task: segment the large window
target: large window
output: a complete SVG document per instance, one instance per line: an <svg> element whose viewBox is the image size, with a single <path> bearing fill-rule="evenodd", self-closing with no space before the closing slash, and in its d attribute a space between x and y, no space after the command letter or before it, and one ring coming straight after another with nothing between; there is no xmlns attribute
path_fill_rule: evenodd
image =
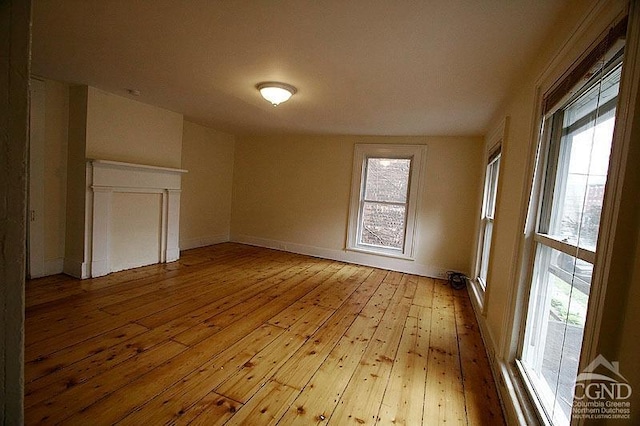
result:
<svg viewBox="0 0 640 426"><path fill-rule="evenodd" d="M622 65L622 53L620 51L590 65L597 70L591 77L567 92L562 101L548 110L544 121L543 144L540 152L539 171L542 175L537 206L536 229L533 238L533 254L526 321L519 352L518 366L547 421L555 425L569 425L588 307L606 182L615 120L616 105Z"/></svg>
<svg viewBox="0 0 640 426"><path fill-rule="evenodd" d="M424 147L418 146L396 145L372 145L358 144L355 148L353 181L349 225L348 249L407 258L412 257L416 199Z"/></svg>
<svg viewBox="0 0 640 426"><path fill-rule="evenodd" d="M490 155L486 169L481 218L479 245L479 263L477 280L484 291L486 288L487 278L492 236L496 205L497 191L501 154L500 147L496 147Z"/></svg>

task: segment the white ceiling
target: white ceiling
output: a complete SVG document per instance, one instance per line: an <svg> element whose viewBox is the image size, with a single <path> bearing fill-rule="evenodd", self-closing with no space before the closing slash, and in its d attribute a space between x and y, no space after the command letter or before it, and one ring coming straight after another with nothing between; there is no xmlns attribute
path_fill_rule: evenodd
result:
<svg viewBox="0 0 640 426"><path fill-rule="evenodd" d="M32 70L35 75L73 83L86 84L128 97L126 88L141 90L138 100L183 113L187 118L232 133L295 133L384 135L475 135L484 133L490 119L520 73L525 69L567 2L563 0L112 0L34 0ZM265 80L283 81L298 87L298 93L289 101L275 108L262 99L254 85Z"/></svg>

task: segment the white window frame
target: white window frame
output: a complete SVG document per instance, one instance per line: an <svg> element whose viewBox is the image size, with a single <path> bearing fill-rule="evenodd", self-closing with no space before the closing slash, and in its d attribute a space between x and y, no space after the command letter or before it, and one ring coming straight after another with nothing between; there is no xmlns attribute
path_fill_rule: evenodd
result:
<svg viewBox="0 0 640 426"><path fill-rule="evenodd" d="M501 155L501 146L497 146L492 152L488 159L485 169L485 179L480 223L478 251L478 259L476 271L476 279L480 285L482 292L486 291L488 280L488 270L493 237L493 232L497 200L498 185L500 173ZM492 230L487 242L487 228L490 226ZM486 263L486 270L483 278L483 263ZM495 176L492 172L495 171Z"/></svg>
<svg viewBox="0 0 640 426"><path fill-rule="evenodd" d="M491 240L493 241L493 234L495 231L496 216L499 206L501 181L500 176L504 161L504 146L509 120L508 115L485 138L485 148L484 163L485 167L483 179L482 193L482 197L479 201L480 209L477 218L476 227L477 231L476 238L476 246L473 269L473 279L469 280L471 298L475 305L477 310L483 314L485 313L485 300L489 292L490 273L491 267L489 262L486 282L482 283L480 277L480 272L483 253L484 236L486 223L485 218L485 207L487 195L486 191L487 187L487 174L488 168L491 162L496 159L496 154L500 157L500 162L494 196L495 196L494 215L491 220L494 225L494 229ZM491 241L489 252L491 252L492 243Z"/></svg>
<svg viewBox="0 0 640 426"><path fill-rule="evenodd" d="M530 230L524 262L525 272L523 276L527 293L521 301L520 315L521 321L515 342L516 346L514 355L515 367L519 380L533 405L539 421L550 426L555 419L551 419L543 406L542 400L553 400L555 396L545 383L532 378L522 360L527 330L527 321L530 293L535 278L537 247L548 247L594 265L591 287L591 293L589 297L587 321L585 325L578 371L591 356L588 349L588 343L597 337L593 328L593 317L601 315L594 306L601 304L599 300L603 290L596 276L598 267L596 267L597 252L581 246L576 243L570 243L540 230L545 212L542 204L551 202L552 195L547 187L546 176L550 167L554 174L558 165L549 165L549 161L555 161L549 153L549 146L552 142L551 134L553 124L561 127L561 123L553 122L552 119L555 113L567 105L567 99L574 94L572 93L545 115L541 123L542 130L538 143L538 154L535 168L534 183L531 193L531 204L527 220ZM607 219L605 215L607 208L603 203L600 230L607 226ZM616 179L616 168L611 165L611 159L607 180ZM614 158L615 134L610 158ZM616 117L616 128L620 118ZM618 101L622 93L618 93L617 97ZM618 104L618 113L621 109Z"/></svg>
<svg viewBox="0 0 640 426"><path fill-rule="evenodd" d="M414 244L416 229L416 220L418 200L421 189L421 177L423 172L426 155L426 147L421 145L369 144L356 144L354 148L354 156L351 195L349 213L347 242L346 249L348 250L410 260L414 260ZM358 241L361 234L362 218L366 177L366 163L369 158L412 159L409 175L409 185L406 206L405 228L404 243L402 249L398 249L362 244Z"/></svg>
<svg viewBox="0 0 640 426"><path fill-rule="evenodd" d="M509 282L514 284L507 286L504 313L500 322L502 333L490 347L495 347L495 358L491 357L499 382L505 385L498 387L503 401L508 424L544 424L544 419L539 416L541 409L537 399L529 397L533 392L517 363L521 335L524 331L525 307L528 303L527 294L530 282L528 274L532 267L532 250L538 199L530 194L538 194L542 174L536 172L542 160L539 142L546 138L542 134L542 124L544 97L562 78L591 48L604 38L613 25L628 13L629 27L625 49L625 62L620 89L617 122L611 155L607 191L610 196L605 197L600 224L600 233L596 258L596 266L593 271L589 311L586 321L579 372L601 353L600 342L601 325L605 310L605 297L608 290L626 289L625 285L610 279L609 270L615 264L613 255L617 236L616 230L619 218L626 224L626 218L621 217L620 212L632 204L622 201L625 166L629 167L627 156L635 134L630 124L638 109L635 101L639 86L638 79L632 77L640 74L640 38L640 7L625 9L624 4L608 9L594 9L584 17L576 31L571 34L535 82L535 92L532 104L533 121L528 138L530 142L528 150L524 185L518 220L523 232L517 234L512 257L504 260L514 263L509 273ZM492 341L491 334L487 332L488 342ZM584 422L576 421L578 425Z"/></svg>

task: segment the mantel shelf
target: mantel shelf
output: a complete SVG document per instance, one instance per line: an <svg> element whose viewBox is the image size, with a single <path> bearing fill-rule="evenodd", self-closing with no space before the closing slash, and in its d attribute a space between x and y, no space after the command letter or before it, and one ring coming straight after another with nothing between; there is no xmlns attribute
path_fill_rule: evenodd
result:
<svg viewBox="0 0 640 426"><path fill-rule="evenodd" d="M101 165L114 167L121 168L131 169L146 170L181 174L188 173L188 170L175 168L164 167L148 165L131 163L108 160L98 159L87 159L87 161L95 165Z"/></svg>

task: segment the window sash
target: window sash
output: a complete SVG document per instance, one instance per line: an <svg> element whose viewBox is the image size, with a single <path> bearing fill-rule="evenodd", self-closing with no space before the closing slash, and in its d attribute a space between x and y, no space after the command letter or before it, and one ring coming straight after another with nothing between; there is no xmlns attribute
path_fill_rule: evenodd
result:
<svg viewBox="0 0 640 426"><path fill-rule="evenodd" d="M565 111L569 111L573 103L591 91L592 82L588 85L583 86L573 98L544 118L543 124L546 137L546 160L541 169L543 174L539 197L539 209L536 216L536 227L532 240L533 245L530 278L530 293L525 307L524 320L516 361L523 380L542 416L546 415L549 422L564 424L569 422L571 405L563 401L572 397L566 383L562 384L561 378L577 373L591 289L591 277L596 256L596 247L582 245L580 241L588 195L595 144L600 143L595 135L599 125L606 122L607 115L615 117L615 103L617 95L611 99L605 99L602 105L597 102L594 109L573 120L569 125L565 125ZM574 155L572 133L577 133L586 128L592 130L587 176L584 182L584 191L579 209L578 233L575 239L556 235L563 217L567 193L569 170ZM552 315L559 315L560 325L564 328L558 365L552 365L555 353L553 347L558 332ZM600 84L620 67L621 57L616 59L619 64L606 68L597 79ZM575 334L579 332L579 343L566 343L575 340ZM578 326L577 331L569 331L575 322ZM573 340L567 338L568 333L574 335ZM561 294L568 288L568 296ZM609 171L605 170L604 181ZM613 135L605 134L611 140Z"/></svg>
<svg viewBox="0 0 640 426"><path fill-rule="evenodd" d="M420 190L422 171L426 147L422 145L368 144L356 144L354 148L354 163L346 249L349 250L404 259L413 260L414 237L416 225L416 212ZM366 184L367 180L367 160L376 158L389 159L410 160L405 202L375 200L375 196L366 196L367 192ZM402 229L403 240L400 248L381 245L371 244L371 241L363 241L363 212L366 205L375 205L381 206L396 207L404 209L404 223Z"/></svg>
<svg viewBox="0 0 640 426"><path fill-rule="evenodd" d="M481 284L483 289L486 289L488 277L488 268L490 255L491 243L493 231L493 224L494 222L492 218L485 218L483 221L481 239L480 248L481 246L480 266L478 274L478 279Z"/></svg>
<svg viewBox="0 0 640 426"><path fill-rule="evenodd" d="M489 157L485 171L485 178L482 213L481 219L479 241L479 263L477 275L477 279L481 286L482 290L486 290L488 278L488 267L490 256L497 195L497 188L499 176L499 170L501 155L501 151L499 147L493 151Z"/></svg>
<svg viewBox="0 0 640 426"><path fill-rule="evenodd" d="M404 249L406 237L408 206L411 181L411 174L413 167L413 157L409 156L405 157L401 156L398 157L380 156L369 155L364 157L362 184L359 207L358 218L358 245L387 251L402 253ZM405 202L378 200L366 197L367 192L367 184L370 171L368 165L370 159L391 160L409 160L409 170L406 179L406 193L404 194ZM365 208L367 204L373 204L385 206L391 206L402 207L404 211L403 223L401 232L402 236L402 240L399 247L395 247L391 245L377 244L369 243L364 241L364 234L365 228L364 224Z"/></svg>
<svg viewBox="0 0 640 426"><path fill-rule="evenodd" d="M499 151L496 156L489 161L486 169L485 188L485 192L483 212L484 217L487 217L493 219L495 215L495 211L497 195L497 187L499 175L499 168L501 155Z"/></svg>

